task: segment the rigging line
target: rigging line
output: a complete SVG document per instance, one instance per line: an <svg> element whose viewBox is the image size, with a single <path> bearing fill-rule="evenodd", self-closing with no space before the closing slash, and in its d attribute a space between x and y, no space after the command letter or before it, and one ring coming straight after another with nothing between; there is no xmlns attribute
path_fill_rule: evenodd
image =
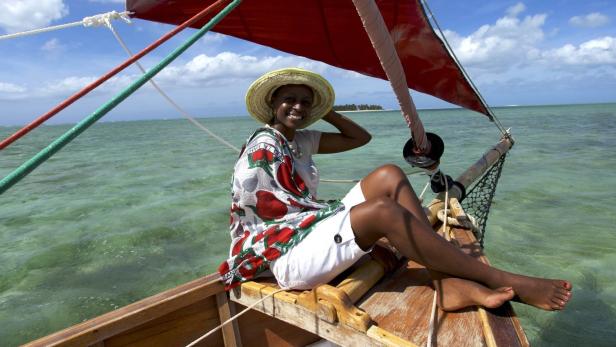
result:
<svg viewBox="0 0 616 347"><path fill-rule="evenodd" d="M127 98L168 65L202 37L207 32L224 18L230 12L240 4L241 0L233 0L200 29L144 75L125 88L106 103L100 107L85 119L80 122L46 147L29 160L16 169L0 181L0 195L31 172L75 138ZM200 18L195 18L206 14L211 10L217 8L219 4L224 1L220 0L207 8L183 24Z"/></svg>
<svg viewBox="0 0 616 347"><path fill-rule="evenodd" d="M432 306L432 311L429 323L429 329L426 347L433 347L433 342L434 328L437 323L437 295L438 295L436 286L435 284L435 288ZM448 221L447 215L448 205L448 191L449 189L446 177L444 181L445 185L445 190L444 213L445 217L443 221L443 236L448 242L451 241L451 236L447 229Z"/></svg>
<svg viewBox="0 0 616 347"><path fill-rule="evenodd" d="M439 32L440 36L446 47L449 52L460 69L467 81L469 82L491 117L494 121L494 123L499 130L502 134L504 136L511 139L511 135L504 127L493 111L487 103L469 75L463 66L460 62L455 53L451 47L441 28L431 10L428 4L427 0L421 0L424 7L428 12L430 16L430 18L434 23Z"/></svg>
<svg viewBox="0 0 616 347"><path fill-rule="evenodd" d="M428 178L428 180L423 189L420 195L419 196L419 200L422 201L423 199L423 197L427 189L430 185L430 178Z"/></svg>
<svg viewBox="0 0 616 347"><path fill-rule="evenodd" d="M3 35L0 36L0 40L16 38L63 29L79 26L89 27L94 26L99 26L104 24L102 21L114 19L121 19L129 24L130 20L128 19L129 11L119 12L116 11L109 12L87 17L85 17L80 21L52 26L48 27L35 29L21 32Z"/></svg>
<svg viewBox="0 0 616 347"><path fill-rule="evenodd" d="M102 76L97 80L91 83L56 106L46 113L42 115L10 136L0 142L0 151L6 147L61 111L121 71L162 44L181 31L207 15L226 0L219 0L214 3L185 22L178 26L138 53Z"/></svg>
<svg viewBox="0 0 616 347"><path fill-rule="evenodd" d="M333 183L357 183L361 181L361 179L321 179L318 181L322 182ZM404 172L405 176L410 176L414 175L423 174L423 171L416 171L414 172Z"/></svg>
<svg viewBox="0 0 616 347"><path fill-rule="evenodd" d="M240 153L240 149L230 143L217 135L199 122L173 100L171 98L168 94L163 91L153 78L148 81L164 99L168 102L184 117L200 129L204 131L218 141L238 153ZM110 21L106 21L105 25L109 28L118 42L129 56L132 58L133 54L119 35ZM139 61L135 61L135 64L144 75L146 71Z"/></svg>
<svg viewBox="0 0 616 347"><path fill-rule="evenodd" d="M435 289L433 296L433 300L432 304L431 315L429 319L428 334L426 345L428 347L432 347L433 345L434 326L436 325L437 317L437 313L438 309L437 304L437 292Z"/></svg>
<svg viewBox="0 0 616 347"><path fill-rule="evenodd" d="M201 341L212 334L220 329L225 325L231 322L255 307L262 302L272 296L280 292L285 291L291 289L289 288L283 287L267 295L246 308L239 313L225 321L216 327L187 345L186 347L190 347L194 346Z"/></svg>

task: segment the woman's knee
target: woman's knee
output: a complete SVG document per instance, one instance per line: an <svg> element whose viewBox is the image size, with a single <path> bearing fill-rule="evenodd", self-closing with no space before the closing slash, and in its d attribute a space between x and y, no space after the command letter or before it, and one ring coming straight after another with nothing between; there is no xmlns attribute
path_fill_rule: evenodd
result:
<svg viewBox="0 0 616 347"><path fill-rule="evenodd" d="M393 223L398 223L402 221L403 215L407 211L391 198L383 196L368 200L361 204L354 206L351 210L351 224L357 239L361 240L361 245L370 245L378 239L388 235L392 230Z"/></svg>
<svg viewBox="0 0 616 347"><path fill-rule="evenodd" d="M401 186L410 186L405 174L400 167L393 164L386 164L377 168L373 171L361 181L361 187L365 197L368 199L376 198L382 196L388 196L394 198Z"/></svg>
<svg viewBox="0 0 616 347"><path fill-rule="evenodd" d="M381 196L371 200L370 202L372 205L372 216L377 223L382 226L386 226L387 224L396 220L400 218L406 211L404 208L399 205L396 201L391 198L385 196Z"/></svg>
<svg viewBox="0 0 616 347"><path fill-rule="evenodd" d="M394 164L385 164L375 169L374 173L379 176L380 179L387 180L394 180L398 181L402 179L406 179L406 175L402 169L398 166Z"/></svg>
<svg viewBox="0 0 616 347"><path fill-rule="evenodd" d="M407 177L403 170L399 166L392 164L386 164L379 167L373 172L375 180L384 192L389 196L393 198L397 195L401 188L402 187L409 187L412 191L412 187L408 181Z"/></svg>

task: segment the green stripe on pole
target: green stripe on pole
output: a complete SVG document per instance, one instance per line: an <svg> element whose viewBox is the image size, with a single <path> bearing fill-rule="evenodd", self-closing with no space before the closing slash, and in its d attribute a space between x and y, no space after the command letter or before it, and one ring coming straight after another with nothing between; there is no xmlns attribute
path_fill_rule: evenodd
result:
<svg viewBox="0 0 616 347"><path fill-rule="evenodd" d="M234 0L185 42L165 58L157 65L148 71L137 80L91 114L90 116L83 120L53 142L0 181L0 194L2 194L11 187L64 147L66 145L123 101L147 82L179 56L204 35L214 26L219 22L239 4L242 0Z"/></svg>

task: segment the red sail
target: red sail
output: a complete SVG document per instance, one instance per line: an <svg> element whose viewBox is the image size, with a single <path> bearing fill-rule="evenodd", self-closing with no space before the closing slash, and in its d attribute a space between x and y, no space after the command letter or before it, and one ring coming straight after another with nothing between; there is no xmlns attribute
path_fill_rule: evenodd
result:
<svg viewBox="0 0 616 347"><path fill-rule="evenodd" d="M239 6L216 26L213 31L243 39L296 55L323 62L340 68L383 79L386 77L351 0L244 0ZM377 0L377 4L396 45L397 51L405 70L408 87L452 103L487 115L488 111L430 25L419 0ZM127 10L133 12L133 17L177 25L210 4L215 0L185 0L181 1L139 0L127 0ZM193 25L199 28L213 16Z"/></svg>

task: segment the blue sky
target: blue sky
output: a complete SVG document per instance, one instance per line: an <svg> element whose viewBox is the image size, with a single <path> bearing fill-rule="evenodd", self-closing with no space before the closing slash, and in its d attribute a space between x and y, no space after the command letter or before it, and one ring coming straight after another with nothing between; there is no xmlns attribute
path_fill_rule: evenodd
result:
<svg viewBox="0 0 616 347"><path fill-rule="evenodd" d="M540 0L523 2L499 0L468 0L464 1L430 0L430 5L452 47L491 106L616 102L616 0ZM157 80L166 92L190 113L198 117L246 115L243 99L246 88L257 76L270 69L289 66L302 66L321 72L331 81L337 92L337 103L376 103L388 108L396 108L397 104L387 82L345 72L330 66L217 34L209 34L158 76ZM103 27L90 28L77 27L38 35L0 41L0 125L17 125L27 123L126 59L126 55L109 30ZM0 5L0 35L81 20L85 17L114 10L124 11L123 1L111 0L1 0ZM180 117L150 86L144 87L103 119L104 121ZM131 66L102 87L54 117L49 123L72 123L81 120L135 78L140 71ZM132 51L138 51L171 29L168 25L135 20L131 25L116 20L113 24ZM142 60L146 68L152 66L194 31L189 29ZM413 96L418 108L438 108L451 106L439 100L414 92Z"/></svg>

